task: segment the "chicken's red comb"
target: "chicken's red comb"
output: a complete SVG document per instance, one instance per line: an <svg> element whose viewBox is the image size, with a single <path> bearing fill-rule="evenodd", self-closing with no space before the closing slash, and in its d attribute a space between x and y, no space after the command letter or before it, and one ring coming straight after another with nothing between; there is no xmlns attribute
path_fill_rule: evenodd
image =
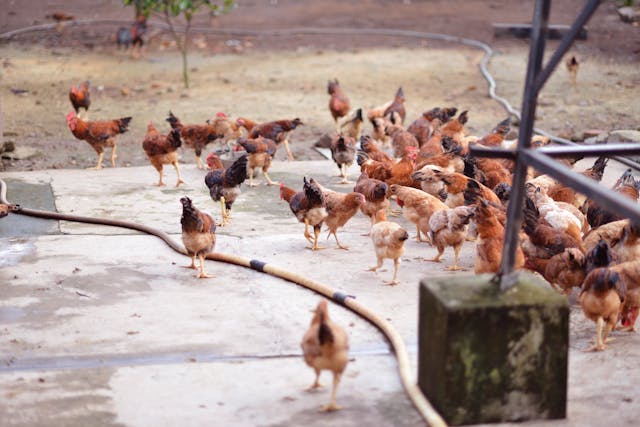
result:
<svg viewBox="0 0 640 427"><path fill-rule="evenodd" d="M227 118L227 115L223 112L217 112L216 115L216 117Z"/></svg>
<svg viewBox="0 0 640 427"><path fill-rule="evenodd" d="M69 120L75 116L75 115L74 111L71 111L67 114L66 119L67 121L71 121Z"/></svg>

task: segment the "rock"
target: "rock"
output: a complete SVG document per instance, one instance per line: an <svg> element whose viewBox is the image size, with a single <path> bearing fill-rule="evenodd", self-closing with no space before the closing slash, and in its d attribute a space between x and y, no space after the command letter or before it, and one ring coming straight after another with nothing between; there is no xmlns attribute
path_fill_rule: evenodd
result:
<svg viewBox="0 0 640 427"><path fill-rule="evenodd" d="M618 143L633 142L640 143L640 131L634 130L614 130L609 133L607 139L607 143Z"/></svg>
<svg viewBox="0 0 640 427"><path fill-rule="evenodd" d="M581 138L579 139L585 139L593 137L596 137L601 134L606 133L606 131L598 129L587 129L585 130L584 130Z"/></svg>
<svg viewBox="0 0 640 427"><path fill-rule="evenodd" d="M13 141L6 141L0 145L0 153L4 153L13 152L15 149L15 145Z"/></svg>
<svg viewBox="0 0 640 427"><path fill-rule="evenodd" d="M320 148L330 148L331 138L328 134L324 134L315 142L314 146Z"/></svg>
<svg viewBox="0 0 640 427"><path fill-rule="evenodd" d="M633 23L634 22L640 22L640 8L630 7L623 7L618 9L618 13L620 18L623 22Z"/></svg>

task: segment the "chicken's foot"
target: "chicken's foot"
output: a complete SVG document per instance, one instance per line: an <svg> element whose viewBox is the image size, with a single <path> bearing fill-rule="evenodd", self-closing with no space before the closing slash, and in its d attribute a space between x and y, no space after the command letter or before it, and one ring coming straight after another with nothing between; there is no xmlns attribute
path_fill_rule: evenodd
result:
<svg viewBox="0 0 640 427"><path fill-rule="evenodd" d="M314 383L310 386L306 388L305 387L305 391L309 391L308 392L316 390L323 387L323 386L319 381L319 379L321 372L320 370L314 368L315 373L316 375Z"/></svg>
<svg viewBox="0 0 640 427"><path fill-rule="evenodd" d="M200 254L201 255L198 255L200 262L200 271L197 277L198 278L202 279L203 278L212 278L216 276L211 275L206 273L204 269L204 255Z"/></svg>
<svg viewBox="0 0 640 427"><path fill-rule="evenodd" d="M182 266L182 268L197 269L195 262L195 255L190 257L192 261L191 264L187 266Z"/></svg>
<svg viewBox="0 0 640 427"><path fill-rule="evenodd" d="M397 259L394 259L394 271L393 275L392 280L387 282L385 281L384 283L391 286L394 286L398 284L397 275L399 268L400 261L399 258L395 258Z"/></svg>
<svg viewBox="0 0 640 427"><path fill-rule="evenodd" d="M115 160L117 156L116 153L117 147L118 146L114 144L111 151L111 155L110 160L112 168L113 167L115 167Z"/></svg>
<svg viewBox="0 0 640 427"><path fill-rule="evenodd" d="M181 177L180 171L177 162L174 162L172 163L176 171L177 177L176 189L178 187L179 187L180 184L184 184L184 182Z"/></svg>
<svg viewBox="0 0 640 427"><path fill-rule="evenodd" d="M204 168L202 161L200 157L201 156L195 155L197 168L201 170L205 169Z"/></svg>
<svg viewBox="0 0 640 427"><path fill-rule="evenodd" d="M331 399L329 404L322 407L321 411L327 412L336 411L342 409L342 407L337 405L336 402L337 389L340 381L341 373L334 373L332 390Z"/></svg>
<svg viewBox="0 0 640 427"><path fill-rule="evenodd" d="M294 158L291 151L289 146L288 139L285 139L284 142L284 144L287 154L289 162L294 160Z"/></svg>
<svg viewBox="0 0 640 427"><path fill-rule="evenodd" d="M267 181L266 185L271 186L278 185L281 183L273 181L272 181L268 175L266 171L263 171L263 174L265 178Z"/></svg>
<svg viewBox="0 0 640 427"><path fill-rule="evenodd" d="M252 168L250 168L249 173L249 182L248 186L250 187L254 187L258 185L253 182L254 173L254 169Z"/></svg>
<svg viewBox="0 0 640 427"><path fill-rule="evenodd" d="M331 232L331 230L327 236L327 241L331 234L333 234L334 235L337 245L339 249L348 250L349 250L349 247L342 245L338 240L336 232Z"/></svg>
<svg viewBox="0 0 640 427"><path fill-rule="evenodd" d="M87 169L98 170L102 169L103 166L102 165L104 154L102 151L100 154L99 152L97 164L95 167L89 168Z"/></svg>
<svg viewBox="0 0 640 427"><path fill-rule="evenodd" d="M455 271L466 270L466 269L459 267L458 263L459 257L459 253L461 249L461 246L456 246L458 247L454 247L454 262L453 266L444 267L446 271Z"/></svg>
<svg viewBox="0 0 640 427"><path fill-rule="evenodd" d="M596 344L592 347L588 349L582 350L586 352L597 351L603 351L606 347L605 343L603 342L602 335L602 331L604 324L604 319L600 316L599 316L596 323L597 325Z"/></svg>

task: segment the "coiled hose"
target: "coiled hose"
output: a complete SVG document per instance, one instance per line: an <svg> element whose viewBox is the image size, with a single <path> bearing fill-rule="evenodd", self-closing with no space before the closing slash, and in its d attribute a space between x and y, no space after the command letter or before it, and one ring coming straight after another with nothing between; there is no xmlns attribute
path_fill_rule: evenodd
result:
<svg viewBox="0 0 640 427"><path fill-rule="evenodd" d="M389 341L397 359L400 378L403 386L410 399L424 420L432 427L446 427L446 423L434 409L422 393L418 386L412 380L409 356L402 338L392 325L387 321L356 301L353 297L336 291L324 284L264 262L230 254L215 252L207 255L207 259L245 267L280 278L304 287L328 298L346 307L378 328ZM128 221L72 215L49 211L29 209L9 203L6 198L7 184L0 178L0 208L4 206L6 211L16 214L46 219L61 220L118 227L139 231L159 238L177 253L187 256L186 250L166 233L152 227Z"/></svg>

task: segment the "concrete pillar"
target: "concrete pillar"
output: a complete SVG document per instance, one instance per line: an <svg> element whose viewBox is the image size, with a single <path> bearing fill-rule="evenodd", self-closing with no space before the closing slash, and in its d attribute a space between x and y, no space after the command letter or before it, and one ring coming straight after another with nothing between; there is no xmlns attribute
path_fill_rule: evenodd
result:
<svg viewBox="0 0 640 427"><path fill-rule="evenodd" d="M422 280L420 289L418 384L432 404L451 425L557 418L565 418L566 412L569 308L566 299L550 288L544 280L527 273L522 273L518 284L505 293L499 293L497 285L490 283L491 275L438 277Z"/></svg>

